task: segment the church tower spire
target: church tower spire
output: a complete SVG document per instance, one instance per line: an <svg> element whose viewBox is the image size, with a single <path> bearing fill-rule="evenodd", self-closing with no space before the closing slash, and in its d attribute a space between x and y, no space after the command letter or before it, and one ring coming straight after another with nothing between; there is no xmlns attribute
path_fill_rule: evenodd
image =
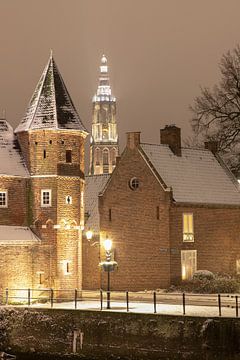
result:
<svg viewBox="0 0 240 360"><path fill-rule="evenodd" d="M101 59L99 79L97 90L93 98L92 119L92 130L90 148L90 168L89 172L91 175L112 173L113 170L116 164L116 158L119 153L118 135L117 131L116 116L116 99L112 94L108 70L107 59L104 54Z"/></svg>

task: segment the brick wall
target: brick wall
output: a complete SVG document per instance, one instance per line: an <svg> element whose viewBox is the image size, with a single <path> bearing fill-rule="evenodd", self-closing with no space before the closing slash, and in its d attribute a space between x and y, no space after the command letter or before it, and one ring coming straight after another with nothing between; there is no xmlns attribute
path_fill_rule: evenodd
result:
<svg viewBox="0 0 240 360"><path fill-rule="evenodd" d="M240 259L240 209L233 208L201 207L172 206L170 212L170 224L171 250L171 282L178 282L181 278L181 250L197 250L197 269L202 270L208 270L214 272L235 273L236 269L236 259ZM183 213L192 213L194 221L194 242L183 242L183 226L182 221Z"/></svg>
<svg viewBox="0 0 240 360"><path fill-rule="evenodd" d="M8 195L8 208L0 208L0 225L16 225L20 226L27 225L28 217L27 209L28 197L28 180L23 178L18 177L4 176L0 176L0 191L6 191L7 189Z"/></svg>
<svg viewBox="0 0 240 360"><path fill-rule="evenodd" d="M169 227L169 203L170 205L169 193L165 192L141 156L136 148L130 149L129 147L124 154L112 176L111 180L106 191L99 202L101 237L101 242L107 237L112 238L114 250L115 259L118 263L118 269L111 276L112 288L115 290L140 290L164 287L170 284ZM134 191L129 188L129 180L133 177L137 177L140 182L139 190ZM106 287L106 274L102 273L102 285ZM101 245L101 255L102 259L105 257L104 252ZM109 209L111 209L111 222L109 219ZM159 209L159 220L157 217L157 206Z"/></svg>

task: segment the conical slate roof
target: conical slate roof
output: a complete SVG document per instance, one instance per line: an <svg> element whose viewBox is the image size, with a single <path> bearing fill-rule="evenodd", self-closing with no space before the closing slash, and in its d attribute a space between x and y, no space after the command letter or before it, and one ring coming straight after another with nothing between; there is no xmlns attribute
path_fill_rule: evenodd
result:
<svg viewBox="0 0 240 360"><path fill-rule="evenodd" d="M86 133L87 132L75 108L59 71L53 58L52 53L35 90L27 109L26 114L14 132L26 131L30 129L34 130L37 129L64 129L81 130Z"/></svg>

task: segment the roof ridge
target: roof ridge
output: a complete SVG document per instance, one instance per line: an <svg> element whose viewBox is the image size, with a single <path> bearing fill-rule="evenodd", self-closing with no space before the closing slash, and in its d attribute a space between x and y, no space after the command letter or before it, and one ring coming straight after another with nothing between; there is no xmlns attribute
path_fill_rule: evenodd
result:
<svg viewBox="0 0 240 360"><path fill-rule="evenodd" d="M210 151L209 149L201 148L190 147L182 146L181 149L194 150L198 150L205 151L209 152ZM161 144L151 143L141 142L140 145L149 145L158 146L169 147L169 145L167 144Z"/></svg>
<svg viewBox="0 0 240 360"><path fill-rule="evenodd" d="M56 128L58 128L57 114L56 99L55 83L54 75L53 64L54 59L53 58L52 49L51 51L50 58L52 66L52 72L53 82L52 80L53 84L53 89L52 89L54 93L54 108L55 118L54 120ZM55 65L56 67L56 64Z"/></svg>

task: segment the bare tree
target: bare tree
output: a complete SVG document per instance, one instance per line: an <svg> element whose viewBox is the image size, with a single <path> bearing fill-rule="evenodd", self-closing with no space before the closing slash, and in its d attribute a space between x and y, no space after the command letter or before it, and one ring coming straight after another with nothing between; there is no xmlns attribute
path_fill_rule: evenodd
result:
<svg viewBox="0 0 240 360"><path fill-rule="evenodd" d="M240 46L237 47L223 55L220 64L221 79L219 84L217 85L211 90L207 88L201 88L201 95L194 99L194 104L190 108L193 114L193 117L191 121L195 137L201 138L205 140L215 140L219 142L219 150L224 156L233 172L236 174L240 172Z"/></svg>

